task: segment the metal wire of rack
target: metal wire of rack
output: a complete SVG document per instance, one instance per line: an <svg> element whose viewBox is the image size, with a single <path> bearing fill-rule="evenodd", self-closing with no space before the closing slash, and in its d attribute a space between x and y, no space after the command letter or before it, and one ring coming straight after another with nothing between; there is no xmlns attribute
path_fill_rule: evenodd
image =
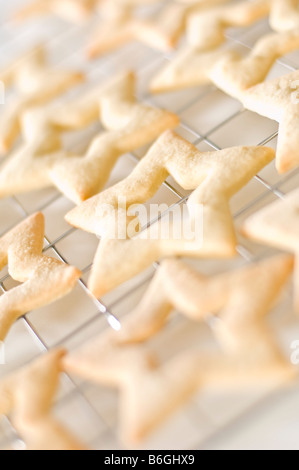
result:
<svg viewBox="0 0 299 470"><path fill-rule="evenodd" d="M135 42L124 46L117 51L92 64L86 63L83 53L91 24L81 27L69 25L56 18L46 18L15 29L8 21L1 21L0 28L1 47L0 58L5 63L7 56L42 40L46 43L55 64L81 66L87 73L89 80L87 86L125 68L136 69L140 88L137 96L153 105L165 107L176 112L182 121L178 131L201 150L215 150L234 145L269 145L275 148L277 135L277 124L243 109L240 104L212 86L166 95L152 96L147 93L147 82L159 68L175 54L166 55ZM34 194L15 196L0 202L0 235L33 212L42 211L47 219L44 252L79 267L83 274L74 293L51 306L25 315L13 328L7 340L6 353L7 364L0 367L0 377L29 361L44 351L60 345L71 347L87 339L107 326L114 327L134 307L151 280L157 266L155 265L142 275L101 299L94 298L88 290L86 283L98 239L66 225L62 217L73 205L54 189L50 188ZM226 447L237 445L233 438L234 434L251 426L250 417L266 414L269 403L275 405L281 400L281 391L265 389L251 392L242 396L208 396L200 393L144 445L149 448L211 448L216 445ZM60 418L93 449L117 449L120 445L117 438L117 394L79 381L64 374L62 387L55 409ZM283 176L277 176L274 165L270 165L231 201L236 224L260 207L277 198L283 198L285 194L298 185L299 169ZM280 333L282 345L288 354L290 341L299 335L299 329L291 309L291 292L287 293L273 318L273 325ZM260 35L269 32L268 21L261 21L251 27L227 32L228 41L239 48L249 49ZM185 336L190 342L190 328L175 318L165 338L156 340L159 347L163 343L169 354L183 343ZM186 202L188 195L169 178L156 197L161 202L167 201L170 210ZM0 421L0 450L8 447L23 448L24 444L6 418ZM270 249L258 246L240 237L238 249L241 263L246 263L262 257ZM113 172L109 185L121 179L137 164L143 152L139 151L123 157ZM299 53L294 53L277 62L270 75L287 73L299 67ZM73 139L71 145L74 150L88 143L100 127L94 126L85 134ZM196 267L212 274L226 267L226 263L196 261ZM4 293L15 284L5 270L0 275L0 292ZM201 336L205 342L207 334L205 326L192 327L195 341ZM258 446L258 436L254 442L255 429L247 440L241 441L240 446ZM24 2L16 0L9 5L11 9ZM232 436L232 443L223 438L224 434ZM270 421L266 416L262 425L266 426ZM8 17L6 11L2 18Z"/></svg>

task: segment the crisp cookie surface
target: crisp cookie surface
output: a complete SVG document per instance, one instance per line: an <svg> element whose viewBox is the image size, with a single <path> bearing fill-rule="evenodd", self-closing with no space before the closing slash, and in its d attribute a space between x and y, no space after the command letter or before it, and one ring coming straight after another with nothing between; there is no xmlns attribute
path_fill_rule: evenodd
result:
<svg viewBox="0 0 299 470"><path fill-rule="evenodd" d="M207 19L201 30L191 30L203 8L211 10L212 1L182 0L175 3L137 0L91 0L92 6L82 17L69 8L75 0L61 0L56 11L42 9L18 26L5 19L16 5L30 4L32 0L11 0L0 7L1 65L7 63L7 58L21 57L3 70L3 83L7 84L7 110L14 98L33 89L36 82L23 64L30 59L19 52L42 42L55 70L74 68L86 72L86 83L34 108L29 106L22 114L14 151L0 162L0 187L3 191L0 203L0 235L38 211L44 212L46 232L40 256L49 254L83 270L70 294L37 310L30 311L13 324L0 347L0 376L8 381L0 381L0 410L5 416L0 421L0 448L127 449L296 448L298 401L294 382L298 361L298 321L292 302L297 306L298 274L296 231L296 192L291 206L278 206L269 216L269 231L278 235L264 242L237 229L278 197L277 203L288 200L288 193L297 187L298 165L282 175L276 171L273 151L268 149L269 162L234 193L239 164L236 153L234 165L215 173L212 160L226 150L271 147L276 150L277 122L264 116L270 105L261 105L261 116L239 105L246 91L267 79L282 76L298 68L298 30L286 23L270 33L269 22L280 3L279 21L289 9L289 24L296 24L298 2L269 1L269 12L245 27L249 11L235 8L242 0L225 5L237 11L232 29L232 15ZM164 222L185 207L188 220L196 219L194 200L187 204L193 189L184 183L198 182L196 169L183 155L180 165L164 167L164 149L152 166L139 166L151 143L112 159L112 172L106 165L102 180L109 179L99 196L112 204L105 213L102 203L96 218L82 212L82 223L91 225L85 231L68 225L64 217L82 198L77 193L81 183L88 189L88 180L70 178L66 160L85 162L93 138L111 131L116 134L129 109L126 102L129 95L134 103L155 109L170 109L168 124L203 156L200 168L205 200L211 218L207 227L214 250L218 239L218 254L199 256L199 246L180 245L174 240L152 244L148 240L150 233L162 233ZM86 51L93 29L109 24L106 40L123 36L122 30L111 29L119 21L124 27L132 19L145 21L139 40L127 39L93 62L87 60ZM88 285L99 240L93 232L109 237L112 214L142 231L131 240L101 240L103 276L96 299ZM126 188L129 202L143 200L148 214L155 203L163 205L163 216L157 224L155 215L140 226L139 219L127 220L124 206L115 211L116 196ZM114 103L118 112L111 111L111 94L106 88L105 111L100 102L102 84L119 75L124 65L135 71L137 82L129 78L130 93L119 94ZM166 87L176 93L163 93L148 94L148 85L167 63L175 65ZM0 300L20 282L13 279L16 269L13 258L0 275ZM35 357L58 346L66 347L70 352L53 352L53 357L35 364ZM161 50L161 30L177 51ZM155 188L145 179L146 170L159 174ZM257 219L257 233L268 235L267 224ZM90 166L91 182L99 178L99 165ZM206 37L206 48L184 43ZM56 187L51 174L61 164L61 173ZM102 149L100 140L93 148L95 160ZM291 99L298 100L297 86L293 82ZM224 203L223 210L211 211L213 204ZM31 373L21 373L24 364L30 364ZM25 236L24 225L19 225L22 244ZM159 32L148 42L150 28ZM188 258L185 262L172 257L178 254ZM245 2L253 10L260 2ZM185 53L185 63L175 59ZM294 285L287 283L293 271ZM34 2L44 7L46 1ZM214 40L220 44L211 49Z"/></svg>
<svg viewBox="0 0 299 470"><path fill-rule="evenodd" d="M50 303L69 293L75 287L76 283L80 277L81 273L77 268L69 266L60 261L42 254L44 237L44 218L42 213L36 213L6 234L0 238L0 267L1 269L8 264L11 277L23 284L8 291L0 297L0 340L3 341L12 325L19 317L33 309L37 309Z"/></svg>
<svg viewBox="0 0 299 470"><path fill-rule="evenodd" d="M150 47L166 52L175 48L186 29L190 17L197 11L206 11L218 4L227 3L228 0L204 0L191 3L180 3L173 2L165 5L155 19L147 20L138 18L132 9L125 8L121 9L117 4L115 12L111 12L111 7L116 6L111 4L106 16L105 20L99 28L97 28L93 38L91 38L90 43L87 49L87 56L91 59L95 59L102 55L106 54L122 46L128 42L139 41Z"/></svg>
<svg viewBox="0 0 299 470"><path fill-rule="evenodd" d="M26 143L14 152L0 169L0 196L5 197L15 194L40 189L54 185L71 200L78 204L98 193L105 186L114 167L121 156L153 141L164 131L178 126L179 120L175 114L140 103L134 98L135 84L135 78L134 73L125 73L101 87L97 87L83 98L79 97L78 101L47 112L42 109L29 112L23 118L23 131ZM67 130L77 130L85 127L98 120L102 122L105 130L94 137L85 154L79 155L63 150L62 131Z"/></svg>
<svg viewBox="0 0 299 470"><path fill-rule="evenodd" d="M102 237L95 259L89 283L89 287L95 296L100 296L134 276L160 258L176 255L183 255L199 257L228 257L236 255L236 238L229 206L229 199L252 179L259 171L273 160L274 154L272 149L264 147L238 147L210 153L201 153L191 144L170 130L160 137L126 180L90 199L67 214L66 219L72 225ZM203 205L203 239L201 244L196 240L181 240L142 239L142 234L128 240L120 240L110 234L110 225L115 219L115 212L118 218L126 217L126 209L135 204L141 204L151 199L170 174L184 189L193 190L188 202L190 216L193 221L198 217L197 209L199 205ZM125 210L118 210L118 200L120 194L126 201ZM115 270L115 262L120 268ZM127 262L131 258L134 262Z"/></svg>

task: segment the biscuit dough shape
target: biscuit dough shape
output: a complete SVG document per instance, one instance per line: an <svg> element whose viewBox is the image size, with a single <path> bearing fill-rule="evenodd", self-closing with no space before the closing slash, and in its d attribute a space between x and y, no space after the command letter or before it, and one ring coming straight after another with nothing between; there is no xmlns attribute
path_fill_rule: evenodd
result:
<svg viewBox="0 0 299 470"><path fill-rule="evenodd" d="M19 59L0 72L0 77L6 85L10 85L15 84L18 91L17 96L5 107L0 119L0 155L4 155L11 150L14 144L21 133L21 122L25 112L32 108L48 104L56 98L83 82L85 77L81 72L56 69L50 67L47 63L45 50L40 46L30 53L24 60Z"/></svg>
<svg viewBox="0 0 299 470"><path fill-rule="evenodd" d="M49 304L68 294L75 286L82 273L77 268L69 266L58 260L42 254L44 237L44 217L42 213L36 213L17 226L0 238L0 270L8 264L10 277L23 284L8 291L0 297L0 341L4 340L14 322L23 315L33 309L37 309Z"/></svg>
<svg viewBox="0 0 299 470"><path fill-rule="evenodd" d="M87 56L91 59L95 59L114 50L128 42L136 40L158 50L167 51L173 50L186 29L188 19L192 12L204 9L208 9L215 5L227 2L229 0L209 0L209 2L202 0L197 2L188 4L172 2L164 7L155 19L151 19L147 20L138 18L131 10L124 10L122 14L112 15L98 28L87 49Z"/></svg>
<svg viewBox="0 0 299 470"><path fill-rule="evenodd" d="M5 197L21 192L29 191L55 185L64 195L77 204L98 193L105 185L119 157L153 141L166 130L177 127L179 123L178 117L173 113L149 106L138 102L134 96L136 79L134 74L130 72L121 75L107 85L96 88L74 102L44 116L42 110L28 113L23 121L23 131L25 135L26 144L9 157L0 170L0 196ZM85 154L81 155L72 154L63 150L62 145L61 132L65 129L75 130L86 126L99 119L106 130L95 137Z"/></svg>
<svg viewBox="0 0 299 470"><path fill-rule="evenodd" d="M248 55L244 57L233 51L226 53L211 70L210 77L213 84L232 97L242 101L242 96L245 91L263 82L267 76L277 59L299 49L299 29L283 33L274 33L263 36L255 45Z"/></svg>
<svg viewBox="0 0 299 470"><path fill-rule="evenodd" d="M287 255L278 255L260 262L212 277L203 276L194 269L179 260L167 260L161 265L144 297L134 311L126 317L118 334L118 344L132 344L144 342L164 328L172 311L176 310L191 320L198 322L208 320L215 338L222 349L220 353L197 352L197 373L200 387L246 387L271 381L278 382L293 379L295 375L295 370L284 357L275 340L273 333L266 324L265 317L277 302L291 275L294 267L294 257Z"/></svg>
<svg viewBox="0 0 299 470"><path fill-rule="evenodd" d="M279 297L294 268L294 257L287 255L278 255L254 264L247 265L233 271L209 277L204 276L182 261L175 259L165 260L158 269L146 293L134 311L127 316L118 335L119 344L128 344L144 342L164 328L172 312L176 311L193 321L202 322L212 315L218 315L214 332L226 351L238 351L252 347L249 343L250 339L249 331L255 332L263 330L264 319Z"/></svg>
<svg viewBox="0 0 299 470"><path fill-rule="evenodd" d="M58 164L52 169L50 174L52 182L69 198L75 202L79 203L93 196L103 189L108 180L112 170L120 156L152 142L167 129L172 129L178 126L179 120L177 116L170 112L139 103L134 96L136 84L136 78L134 73L130 72L122 75L105 88L100 98L100 118L103 125L108 131L101 134L93 140L84 158L78 158L68 159Z"/></svg>
<svg viewBox="0 0 299 470"><path fill-rule="evenodd" d="M246 109L278 122L279 127L276 162L276 166L279 173L285 173L297 167L299 163L299 134L298 130L299 126L299 109L298 98L299 76L299 70L284 76L265 82L247 90L242 96L242 103Z"/></svg>
<svg viewBox="0 0 299 470"><path fill-rule="evenodd" d="M249 238L261 243L283 250L294 253L296 259L294 281L294 289L295 307L298 312L299 310L299 263L298 259L299 249L299 191L295 190L287 195L282 199L275 202L267 206L251 216L246 220L242 227L242 233Z"/></svg>
<svg viewBox="0 0 299 470"><path fill-rule="evenodd" d="M119 400L119 434L124 446L131 446L137 444L187 401L197 388L196 361L193 356L188 353L179 355L164 364L160 364L155 355L144 346L118 346L117 341L117 333L110 331L95 338L69 354L63 360L63 367L68 374L74 374L100 385L118 389L120 395Z"/></svg>
<svg viewBox="0 0 299 470"><path fill-rule="evenodd" d="M125 445L137 444L179 407L183 405L197 390L206 387L247 387L272 380L276 383L294 378L294 370L283 356L263 319L279 296L293 269L293 256L279 256L234 272L208 279L177 260L169 260L162 265L144 298L136 310L125 319L120 330L116 332L109 330L67 355L63 360L63 366L67 373L74 374L103 386L118 388L120 394L120 434ZM197 348L178 355L164 364L160 363L144 342L164 326L166 318L176 306L189 318L196 321L203 321L208 311L221 312L212 329L223 350L219 353L211 354Z"/></svg>
<svg viewBox="0 0 299 470"><path fill-rule="evenodd" d="M235 51L227 50L227 47L201 48L190 46L183 49L172 62L159 72L153 79L150 85L150 91L155 94L211 84L215 84L218 88L234 98L241 100L244 91L260 83L265 79L278 58L298 49L299 45L299 34L297 30L284 33L273 33L263 36L255 45L248 55L243 57Z"/></svg>
<svg viewBox="0 0 299 470"><path fill-rule="evenodd" d="M136 275L161 258L177 255L204 257L235 257L237 240L229 205L230 198L251 180L257 173L274 159L275 154L272 148L260 147L238 147L215 152L203 153L187 141L171 131L167 131L159 138L146 155L138 164L129 177L70 211L65 217L69 224L88 232L95 233L103 238L96 254L89 282L89 288L95 296L100 296ZM109 231L116 216L120 218L124 216L123 210L119 208L119 194L126 202L125 211L134 204L142 204L152 198L170 174L183 189L193 191L188 202L190 216L193 221L198 217L198 207L203 205L203 244L195 240L176 239L172 240L152 239L142 239L142 235L122 240L114 237Z"/></svg>
<svg viewBox="0 0 299 470"><path fill-rule="evenodd" d="M43 355L28 365L0 381L0 414L10 417L13 425L19 435L24 441L28 450L85 450L84 446L66 429L58 422L51 412L54 400L59 384L59 378L62 371L61 362L67 351L60 349L56 349Z"/></svg>
<svg viewBox="0 0 299 470"><path fill-rule="evenodd" d="M141 19L135 16L131 9L124 9L122 14L113 15L104 20L96 30L89 41L86 52L88 59L92 60L109 53L121 47L129 42L138 41L152 47L164 51L170 51L174 46L177 34L177 29L176 24L180 17L180 11L187 8L176 4L171 6L172 10L172 23L167 16L158 17L156 24L152 20Z"/></svg>

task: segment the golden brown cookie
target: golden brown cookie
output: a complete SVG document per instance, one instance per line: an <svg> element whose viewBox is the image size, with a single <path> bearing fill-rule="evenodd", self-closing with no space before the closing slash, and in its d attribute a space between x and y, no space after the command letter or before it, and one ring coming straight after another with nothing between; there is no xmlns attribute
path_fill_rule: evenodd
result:
<svg viewBox="0 0 299 470"><path fill-rule="evenodd" d="M171 312L176 311L194 321L206 321L209 316L217 314L219 321L214 321L215 328L214 332L226 350L239 350L249 348L249 330L255 331L259 329L264 319L279 297L282 290L293 272L294 266L294 260L292 256L286 255L279 255L254 264L247 265L237 270L210 277L204 276L191 267L179 260L172 259L164 261L159 268L142 300L135 310L126 317L117 336L120 344L142 343L166 326Z"/></svg>
<svg viewBox="0 0 299 470"><path fill-rule="evenodd" d="M0 118L0 155L4 155L11 150L14 144L21 133L21 123L25 112L34 107L45 105L74 87L83 82L84 76L81 72L75 71L62 70L50 67L47 62L45 50L41 47L37 47L23 59L18 59L0 72L0 78L8 85L15 84L18 92L12 101L6 106L5 106Z"/></svg>
<svg viewBox="0 0 299 470"><path fill-rule="evenodd" d="M277 59L299 48L299 34L297 30L282 33L274 33L262 36L246 56L242 56L238 53L225 47L218 47L210 48L191 46L185 48L163 69L153 79L150 85L151 93L162 93L206 85L212 83L232 97L242 100L244 91L262 82L266 78Z"/></svg>
<svg viewBox="0 0 299 470"><path fill-rule="evenodd" d="M119 346L116 341L117 334L109 331L92 340L66 356L63 360L63 366L67 373L77 375L85 379L96 383L102 386L116 388L119 392L119 434L123 444L130 447L137 444L160 425L167 418L187 401L196 389L198 380L195 373L196 369L196 361L192 354L183 354L176 357L164 364L159 364L154 356L143 346Z"/></svg>
<svg viewBox="0 0 299 470"><path fill-rule="evenodd" d="M298 90L299 86L299 72L296 71L289 74L263 83L251 88L242 94L242 104L249 110L276 121L279 123L279 131L276 158L278 173L285 173L297 167L299 163L299 134L298 130L299 126Z"/></svg>

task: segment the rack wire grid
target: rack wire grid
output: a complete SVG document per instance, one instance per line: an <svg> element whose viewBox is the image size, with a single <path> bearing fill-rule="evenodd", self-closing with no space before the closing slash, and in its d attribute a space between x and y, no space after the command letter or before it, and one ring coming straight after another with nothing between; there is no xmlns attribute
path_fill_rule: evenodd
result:
<svg viewBox="0 0 299 470"><path fill-rule="evenodd" d="M182 121L178 132L202 150L213 150L238 145L266 145L276 147L278 124L243 109L240 103L211 86L152 97L147 91L150 78L177 53L165 54L136 42L130 42L109 55L92 62L85 61L84 50L91 30L99 20L96 16L84 25L72 25L53 15L28 22L16 27L9 19L12 12L26 2L21 0L2 1L0 5L0 63L5 64L8 60L40 42L45 42L52 64L79 68L88 74L88 83L77 89L77 93L126 69L135 69L138 79L138 97L147 102L176 112ZM64 346L70 350L120 320L135 307L147 288L156 270L156 265L100 300L95 300L88 291L86 285L98 241L97 237L68 226L63 217L74 205L54 188L0 200L0 235L36 211L42 211L46 220L45 252L81 269L84 274L71 294L49 306L27 314L14 325L5 343L6 364L0 367L0 378L31 361L40 354L57 346ZM298 382L289 387L277 390L270 386L239 392L199 392L187 405L173 416L140 446L147 449L297 449L299 428ZM54 410L60 420L91 449L120 449L117 432L118 393L64 374ZM272 163L252 180L230 203L237 226L252 213L297 187L299 169L280 177ZM177 314L165 330L151 341L161 358L166 359L200 341L207 345L214 340L207 324L192 324ZM290 286L280 303L269 317L271 327L287 357L291 355L290 344L299 338L299 322L292 309L292 290ZM207 274L213 274L263 258L272 250L244 239L239 236L239 259L231 261L188 261ZM227 37L232 46L244 52L248 51L260 36L270 31L266 18L247 28L227 30ZM155 201L173 206L183 203L188 195L169 178L155 197ZM6 417L0 418L0 449L24 449L24 444ZM122 157L112 173L109 185L121 180L131 172L144 152L144 149ZM83 131L66 136L65 145L77 151L84 149L101 127L97 124ZM282 75L299 67L299 51L278 60L271 72L271 77ZM5 269L0 274L0 288L1 294L16 285ZM141 9L144 15L152 14L160 5Z"/></svg>

